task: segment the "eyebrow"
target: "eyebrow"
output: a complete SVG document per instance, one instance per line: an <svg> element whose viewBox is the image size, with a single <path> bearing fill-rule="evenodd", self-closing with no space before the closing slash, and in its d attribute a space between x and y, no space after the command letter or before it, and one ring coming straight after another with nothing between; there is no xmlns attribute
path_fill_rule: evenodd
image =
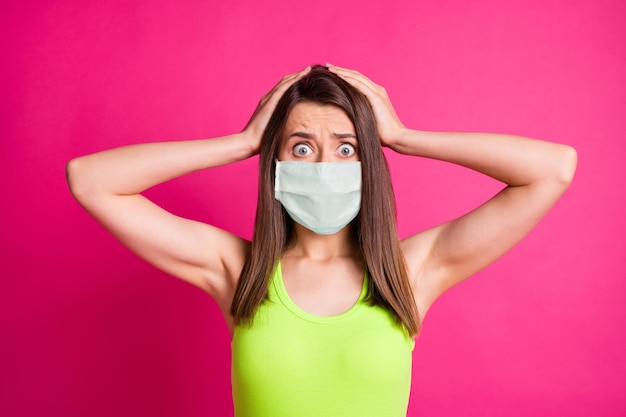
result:
<svg viewBox="0 0 626 417"><path fill-rule="evenodd" d="M288 136L288 139L294 137L298 137L306 139L313 139L314 135L309 133L297 131L292 133ZM356 135L351 133L333 133L332 136L333 138L340 139L350 138L357 139Z"/></svg>

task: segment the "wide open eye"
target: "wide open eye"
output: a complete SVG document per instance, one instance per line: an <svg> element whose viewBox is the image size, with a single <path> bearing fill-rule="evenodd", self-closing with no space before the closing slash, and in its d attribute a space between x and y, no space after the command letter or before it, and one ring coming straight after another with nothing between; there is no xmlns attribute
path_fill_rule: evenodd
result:
<svg viewBox="0 0 626 417"><path fill-rule="evenodd" d="M344 143L339 146L338 151L340 155L344 157L348 157L353 156L356 152L356 151L355 147L351 144L347 143Z"/></svg>
<svg viewBox="0 0 626 417"><path fill-rule="evenodd" d="M310 146L305 143L298 143L293 147L293 151L296 156L306 156L310 155L313 151Z"/></svg>

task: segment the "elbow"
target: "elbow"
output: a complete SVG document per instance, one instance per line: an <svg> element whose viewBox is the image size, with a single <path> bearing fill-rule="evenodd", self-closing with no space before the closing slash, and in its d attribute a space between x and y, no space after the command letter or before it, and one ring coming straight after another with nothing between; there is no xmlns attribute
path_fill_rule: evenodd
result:
<svg viewBox="0 0 626 417"><path fill-rule="evenodd" d="M578 157L577 152L573 147L566 145L560 145L559 154L559 163L558 165L559 169L557 174L559 183L565 188L567 188L573 180L576 170Z"/></svg>
<svg viewBox="0 0 626 417"><path fill-rule="evenodd" d="M80 156L69 161L66 166L66 177L70 192L77 201L81 202L88 193L89 187L87 184L84 166L84 162Z"/></svg>

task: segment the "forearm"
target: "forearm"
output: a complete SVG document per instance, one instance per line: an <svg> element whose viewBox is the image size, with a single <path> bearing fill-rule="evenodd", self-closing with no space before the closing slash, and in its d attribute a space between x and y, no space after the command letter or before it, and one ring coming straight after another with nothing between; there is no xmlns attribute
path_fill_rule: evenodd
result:
<svg viewBox="0 0 626 417"><path fill-rule="evenodd" d="M67 167L68 181L74 195L78 197L102 193L108 194L125 195L137 194L155 185L188 173L211 167L223 165L248 158L254 154L254 149L243 134L235 135L213 139L167 142L160 142L125 146L80 157L72 160Z"/></svg>
<svg viewBox="0 0 626 417"><path fill-rule="evenodd" d="M458 133L426 132L406 129L401 131L388 146L400 153L445 161L464 166L490 176L511 186L519 186L552 181L559 183L569 183L574 173L576 162L576 154L573 148L563 145L511 135L478 133Z"/></svg>

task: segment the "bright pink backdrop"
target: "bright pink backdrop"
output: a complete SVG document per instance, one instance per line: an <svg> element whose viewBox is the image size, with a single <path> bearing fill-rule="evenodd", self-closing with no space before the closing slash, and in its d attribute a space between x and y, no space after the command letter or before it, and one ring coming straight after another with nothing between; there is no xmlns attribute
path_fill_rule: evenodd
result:
<svg viewBox="0 0 626 417"><path fill-rule="evenodd" d="M414 353L414 379L409 416L622 416L626 414L625 249L626 8L621 0L541 1L462 0L374 2L325 0L316 2L270 1L13 1L0 4L0 33L2 41L0 140L2 215L0 220L2 283L0 294L0 415L9 416L230 416L229 335L213 302L201 292L144 264L111 238L72 201L64 181L64 165L71 157L123 144L148 141L211 137L237 131L245 124L258 99L284 74L314 63L330 62L358 69L386 87L405 125L423 129L495 131L521 134L574 145L579 151L579 170L571 189L535 231L506 257L442 297L429 314ZM437 162L389 154L397 195L401 235L406 235L463 213L494 193L500 185L469 171ZM178 179L150 191L150 196L173 212L213 223L250 238L255 203L256 159Z"/></svg>

